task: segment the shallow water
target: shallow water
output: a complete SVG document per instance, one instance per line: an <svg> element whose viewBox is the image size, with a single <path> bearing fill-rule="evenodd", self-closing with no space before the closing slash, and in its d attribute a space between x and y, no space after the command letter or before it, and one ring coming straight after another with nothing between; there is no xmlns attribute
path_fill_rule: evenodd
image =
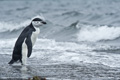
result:
<svg viewBox="0 0 120 80"><path fill-rule="evenodd" d="M102 80L100 79L105 80L119 80L120 78L120 69L118 68L113 68L106 66L105 66L101 64L92 64L94 63L90 64L81 62L78 64L74 63L70 63L64 64L66 63L56 64L46 64L46 62L43 63L43 61L39 61L35 58L32 58L28 59L28 64L25 66L21 66L21 65L17 63L13 65L8 65L7 63L9 60L10 56L8 55L1 55L0 57L1 61L0 66L0 79L3 80L9 80L7 79L12 80L28 80L28 78L33 78L31 77L38 75L36 76L40 76L47 79L48 80L81 80L79 79L86 80Z"/></svg>

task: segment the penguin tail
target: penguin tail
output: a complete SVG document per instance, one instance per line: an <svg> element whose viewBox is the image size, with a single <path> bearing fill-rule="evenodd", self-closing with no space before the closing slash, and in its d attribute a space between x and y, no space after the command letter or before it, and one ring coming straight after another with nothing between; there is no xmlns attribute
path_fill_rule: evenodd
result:
<svg viewBox="0 0 120 80"><path fill-rule="evenodd" d="M7 64L13 64L15 61L13 59Z"/></svg>

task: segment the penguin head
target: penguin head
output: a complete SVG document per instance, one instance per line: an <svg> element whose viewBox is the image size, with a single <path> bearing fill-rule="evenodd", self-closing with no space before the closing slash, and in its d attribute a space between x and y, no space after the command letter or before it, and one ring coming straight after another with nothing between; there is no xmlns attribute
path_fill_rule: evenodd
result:
<svg viewBox="0 0 120 80"><path fill-rule="evenodd" d="M32 21L32 25L35 27L39 27L43 25L43 24L47 24L45 21L39 18L34 18Z"/></svg>

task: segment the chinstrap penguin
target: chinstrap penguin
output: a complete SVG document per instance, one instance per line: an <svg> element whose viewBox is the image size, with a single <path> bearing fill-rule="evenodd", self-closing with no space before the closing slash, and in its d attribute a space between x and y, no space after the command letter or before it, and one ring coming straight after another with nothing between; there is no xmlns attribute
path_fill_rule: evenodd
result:
<svg viewBox="0 0 120 80"><path fill-rule="evenodd" d="M29 58L30 57L32 52L32 48L35 43L39 33L40 33L40 31L39 27L43 25L43 24L47 24L46 23L43 19L39 18L34 18L30 24L30 25L27 26L22 32L18 38L15 44L13 52L11 62L10 60L9 64L13 64L15 62L20 61L22 65L26 65L27 57Z"/></svg>

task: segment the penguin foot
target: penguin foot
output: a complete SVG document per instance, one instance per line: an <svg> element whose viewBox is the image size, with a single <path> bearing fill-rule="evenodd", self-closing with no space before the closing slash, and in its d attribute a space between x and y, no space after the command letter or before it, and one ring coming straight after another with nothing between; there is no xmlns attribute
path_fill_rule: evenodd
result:
<svg viewBox="0 0 120 80"><path fill-rule="evenodd" d="M11 64L10 65L14 63L15 61L13 59L7 64Z"/></svg>

